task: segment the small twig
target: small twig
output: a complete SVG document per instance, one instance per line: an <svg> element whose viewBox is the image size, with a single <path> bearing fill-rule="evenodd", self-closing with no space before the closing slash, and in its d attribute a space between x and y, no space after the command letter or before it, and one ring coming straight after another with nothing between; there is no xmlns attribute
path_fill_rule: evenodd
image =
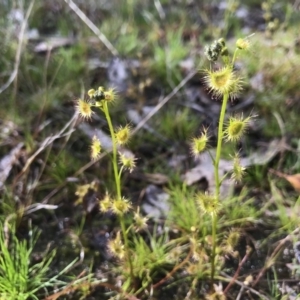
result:
<svg viewBox="0 0 300 300"><path fill-rule="evenodd" d="M51 191L48 195L43 198L42 203L44 204L48 203L49 199L50 199L56 194L63 188L66 186L67 182L66 180L65 182L61 184L56 188Z"/></svg>
<svg viewBox="0 0 300 300"><path fill-rule="evenodd" d="M244 288L245 289L249 290L250 292L258 296L262 299L267 300L269 300L269 298L260 293L254 289L237 280L235 280L235 284L236 284ZM220 273L223 277L230 278L232 281L232 277L223 272L220 272Z"/></svg>
<svg viewBox="0 0 300 300"><path fill-rule="evenodd" d="M56 134L54 136L50 136L45 139L39 148L27 161L21 172L22 175L28 168L34 160L38 154L39 154L55 141L55 140L69 135L73 132L73 127L69 132L65 132L68 128L71 124L72 125L77 118L78 117L77 114L74 114L74 115L70 121Z"/></svg>
<svg viewBox="0 0 300 300"><path fill-rule="evenodd" d="M191 248L186 258L179 264L174 267L165 277L155 284L153 285L153 289L155 289L161 285L167 280L180 268L185 264L187 263L190 258L192 254L192 248Z"/></svg>
<svg viewBox="0 0 300 300"><path fill-rule="evenodd" d="M228 293L228 291L233 284L234 284L237 279L241 269L244 264L248 258L251 252L251 250L249 249L247 249L246 253L242 260L241 260L235 273L231 281L227 286L224 291L224 294Z"/></svg>
<svg viewBox="0 0 300 300"><path fill-rule="evenodd" d="M124 295L125 298L129 300L141 300L130 294L126 294L122 289L111 284L106 282L95 282L89 283L91 282L85 282L78 284L76 284L76 280L77 280L84 275L85 271L83 271L77 276L75 280L74 280L60 291L43 299L44 300L55 300L64 295L69 294L77 290L94 287L101 286L105 288L116 292L120 294Z"/></svg>
<svg viewBox="0 0 300 300"><path fill-rule="evenodd" d="M244 286L243 288L242 286L236 299L236 300L240 300L244 290Z"/></svg>
<svg viewBox="0 0 300 300"><path fill-rule="evenodd" d="M88 285L89 286L93 284L87 283L82 283L74 286L74 284L76 281L77 280L85 275L86 271L84 269L76 278L76 279L71 282L60 291L56 293L45 298L44 300L55 300L59 298L61 296L76 290L77 289L81 288Z"/></svg>
<svg viewBox="0 0 300 300"><path fill-rule="evenodd" d="M77 15L97 36L100 40L114 56L118 56L118 52L106 37L94 24L75 3L71 0L65 0L65 1L69 6Z"/></svg>
<svg viewBox="0 0 300 300"><path fill-rule="evenodd" d="M275 170L271 168L268 170L268 171L273 174L277 175L279 177L286 179L287 175L288 174L285 174L279 171Z"/></svg>

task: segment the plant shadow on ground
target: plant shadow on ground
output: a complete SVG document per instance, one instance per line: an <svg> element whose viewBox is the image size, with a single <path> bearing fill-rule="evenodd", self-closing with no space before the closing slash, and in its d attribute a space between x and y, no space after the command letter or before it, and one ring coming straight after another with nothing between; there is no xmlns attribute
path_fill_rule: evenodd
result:
<svg viewBox="0 0 300 300"><path fill-rule="evenodd" d="M75 2L77 9L72 8L72 1L50 1L36 2L19 0L13 3L0 1L0 37L3 42L0 59L0 100L3 106L0 113L1 167L0 171L1 219L0 299L227 299L296 299L300 293L298 284L299 276L299 187L284 176L279 177L269 169L292 175L299 173L299 88L299 6L283 1L250 2L246 5L233 0L218 4L205 1L164 1L145 1ZM229 159L234 147L246 158L260 148L266 150L273 140L282 140L284 145L266 163L249 166L242 183L231 185L231 196L224 199L217 224L219 243L216 248L215 285L211 285L212 230L210 217L200 211L194 195L211 188L212 181L205 174L189 186L182 177L198 164L190 154L189 144L193 137L199 135L203 128L208 128L211 149L215 148L219 113L222 101L212 98L203 82L203 74L197 71L181 86L182 81L194 70L205 69L204 46L224 36L230 49L237 38L251 35L252 50L242 59L238 59L234 69L244 77L245 85L241 95L227 108L231 114L258 115L248 126L248 135L237 144L223 149L223 159ZM110 163L110 153L91 163L89 156L91 139L98 132L107 137L109 128L103 115L95 112L85 128L74 113L77 98L87 99L88 89L104 85L116 87L119 97L110 110L115 125L129 123L133 129L158 105L171 96L145 125L136 132L128 146L137 158L135 171L124 173L121 192L132 202L134 211L147 218L147 227L136 234L137 215L124 217L124 225L133 231L128 233L129 245L134 250L130 261L114 257L108 249L112 242L118 241L120 224L118 215L100 211L107 192L115 189L114 170ZM78 18L81 11L91 20ZM108 152L109 142L102 147Z"/></svg>

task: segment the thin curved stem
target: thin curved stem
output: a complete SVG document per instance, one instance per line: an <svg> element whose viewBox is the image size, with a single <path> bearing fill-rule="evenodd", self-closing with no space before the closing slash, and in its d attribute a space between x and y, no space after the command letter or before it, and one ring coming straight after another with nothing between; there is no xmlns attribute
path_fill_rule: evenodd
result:
<svg viewBox="0 0 300 300"><path fill-rule="evenodd" d="M119 173L118 177L119 175L119 179L121 179L121 176L124 169L124 168L123 164L120 169Z"/></svg>

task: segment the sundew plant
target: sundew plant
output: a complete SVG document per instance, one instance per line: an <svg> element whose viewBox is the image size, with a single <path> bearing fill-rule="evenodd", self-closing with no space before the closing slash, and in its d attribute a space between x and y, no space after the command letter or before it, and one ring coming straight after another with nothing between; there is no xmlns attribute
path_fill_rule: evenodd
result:
<svg viewBox="0 0 300 300"><path fill-rule="evenodd" d="M110 252L120 260L124 260L128 263L131 282L134 282L134 278L132 260L132 253L130 253L128 234L128 229L125 225L125 216L132 208L131 202L129 200L122 196L121 183L122 174L126 169L130 172L135 168L135 157L129 152L118 151L119 146L125 145L129 142L131 135L131 129L130 125L114 127L110 116L109 105L117 98L114 89L105 90L102 86L97 89L98 90L92 89L88 91L89 100L78 99L77 109L79 114L86 119L90 119L93 113L93 108L99 108L103 113L106 119L112 141L112 155L111 160L113 168L115 188L115 191L107 191L105 197L100 202L100 210L105 213L109 211L116 215L119 219L122 233L118 232L115 239L110 241L108 245ZM100 140L94 135L91 146L91 158L95 161L99 156L102 149ZM135 226L137 230L144 228L146 225L147 218L141 216L138 209L134 214Z"/></svg>
<svg viewBox="0 0 300 300"><path fill-rule="evenodd" d="M204 80L206 85L213 96L218 98L222 98L222 103L218 126L216 155L212 158L214 166L215 190L213 194L203 193L197 193L196 199L202 211L211 216L212 232L212 249L210 258L211 262L211 281L213 285L215 274L215 270L216 248L218 243L217 238L217 230L218 214L222 208L222 204L220 200L220 188L223 180L229 176L230 174L220 177L219 167L221 156L222 147L225 142L238 142L244 134L247 127L252 116L245 117L241 116L230 116L228 121L225 120L227 104L229 99L235 99L242 89L243 79L234 71L234 65L239 53L249 49L250 43L248 38L236 40L236 48L232 57L230 57L229 52L226 46L225 40L221 38L205 48L205 55L211 63L210 69L204 70ZM193 139L191 147L192 153L196 156L202 153L206 148L208 140L207 129L204 129L202 133L199 137ZM234 153L233 170L230 177L237 182L242 179L245 168L240 164L239 153ZM214 68L214 63L221 57L223 67Z"/></svg>
<svg viewBox="0 0 300 300"><path fill-rule="evenodd" d="M144 290L150 290L160 285L181 268L192 270L199 274L199 257L208 257L202 260L209 262L209 271L205 270L203 274L210 274L211 292L214 293L218 261L220 257L218 247L222 245L224 252L232 252L240 237L240 230L230 230L224 241L220 239L217 231L219 215L222 210L221 191L222 182L230 177L234 182L242 180L245 169L240 163L239 153L233 153L233 164L231 172L221 176L219 168L222 149L227 142L237 142L242 138L250 121L253 116L234 115L226 118L226 110L229 99L235 99L242 91L243 81L234 69L235 60L242 51L247 51L250 46L249 37L242 39L237 39L236 48L232 56L229 53L224 39L219 39L205 49L205 54L210 62L210 68L202 71L205 84L213 97L222 99L217 134L217 145L215 155L210 154L214 165L214 171L215 187L213 192L197 192L194 197L195 201L201 212L198 216L199 220L204 215L208 215L211 227L211 241L204 248L200 247L197 236L198 228L191 228L191 237L182 237L170 241L166 238L163 243L158 239L155 243L149 232L150 238L149 247L136 233L141 230L146 230L148 218L144 217L140 214L140 206L133 210L132 224L128 225L125 218L133 209L131 201L122 195L122 174L126 171L131 172L135 167L136 158L131 153L122 151L120 146L127 145L131 137L132 130L130 125L117 126L113 124L110 112L110 104L116 100L116 93L113 88L107 89L101 86L97 89L88 90L88 100L79 99L77 103L77 112L84 119L90 119L94 113L94 109L98 109L104 114L112 141L111 158L115 187L114 191L106 191L104 198L99 201L100 210L105 213L109 211L118 217L120 229L108 243L109 252L116 257L123 267L124 280L122 288L126 293L139 294ZM192 155L196 157L206 151L209 142L208 129L204 128L199 136L192 138L190 145ZM151 275L156 274L157 267L164 268L171 262L175 265L165 278L157 283L153 282ZM91 143L91 159L97 160L102 152L101 142L95 135ZM180 262L179 258L183 256L184 250L190 248L189 254ZM143 268L147 268L147 273L142 272ZM191 265L191 257L196 263Z"/></svg>

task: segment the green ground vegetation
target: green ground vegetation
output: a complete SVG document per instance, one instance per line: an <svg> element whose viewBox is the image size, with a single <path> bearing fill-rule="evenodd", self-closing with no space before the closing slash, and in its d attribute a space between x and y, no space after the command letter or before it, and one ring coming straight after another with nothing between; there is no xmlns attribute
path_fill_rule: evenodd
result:
<svg viewBox="0 0 300 300"><path fill-rule="evenodd" d="M285 1L223 1L154 0L66 1L0 0L0 219L0 299L196 299L298 299L299 291L299 181L299 95L300 63L299 4ZM281 146L271 158L261 163L242 164L254 153L269 151L268 146L275 141ZM151 197L157 198L155 216L145 206ZM194 183L188 183L187 177L195 167L199 167L198 178ZM230 160L231 168L225 166Z"/></svg>

